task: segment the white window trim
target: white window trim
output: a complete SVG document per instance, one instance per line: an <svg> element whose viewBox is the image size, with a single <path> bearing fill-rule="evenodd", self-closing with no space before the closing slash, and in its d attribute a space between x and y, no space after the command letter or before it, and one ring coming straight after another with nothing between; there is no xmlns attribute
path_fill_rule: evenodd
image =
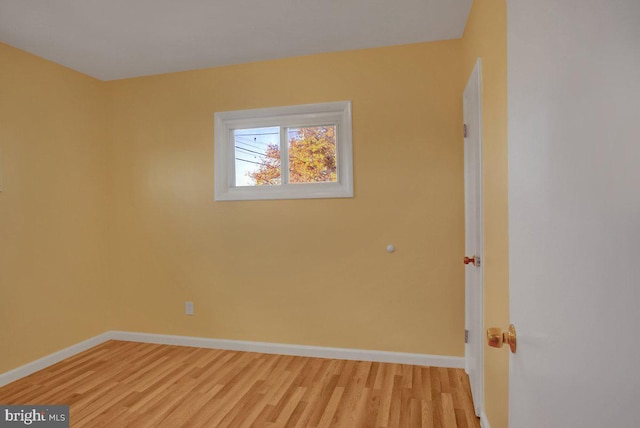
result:
<svg viewBox="0 0 640 428"><path fill-rule="evenodd" d="M219 201L244 200L326 198L344 198L353 197L352 125L351 120L351 101L336 102L234 111L215 113L214 132L214 200ZM233 129L275 126L288 127L317 126L321 125L336 125L337 182L327 183L304 183L284 184L276 186L235 186L235 157ZM288 174L288 152L281 150L282 175Z"/></svg>

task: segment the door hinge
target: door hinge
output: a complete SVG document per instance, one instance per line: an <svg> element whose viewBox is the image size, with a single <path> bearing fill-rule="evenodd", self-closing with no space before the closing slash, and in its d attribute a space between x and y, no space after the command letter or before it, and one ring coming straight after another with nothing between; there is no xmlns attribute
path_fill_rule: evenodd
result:
<svg viewBox="0 0 640 428"><path fill-rule="evenodd" d="M468 125L466 124L464 124L463 128L464 134L464 138L467 138L468 136Z"/></svg>
<svg viewBox="0 0 640 428"><path fill-rule="evenodd" d="M469 330L465 330L465 344L468 344L469 342Z"/></svg>

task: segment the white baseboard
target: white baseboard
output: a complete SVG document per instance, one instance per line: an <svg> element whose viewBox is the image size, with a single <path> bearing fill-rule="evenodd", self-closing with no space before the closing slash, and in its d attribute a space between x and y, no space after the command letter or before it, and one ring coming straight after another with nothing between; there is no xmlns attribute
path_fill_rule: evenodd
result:
<svg viewBox="0 0 640 428"><path fill-rule="evenodd" d="M27 376L35 372L46 368L74 355L98 345L110 339L110 332L104 333L51 354L27 364L7 372L0 374L0 387L19 379Z"/></svg>
<svg viewBox="0 0 640 428"><path fill-rule="evenodd" d="M393 363L452 368L464 368L465 359L461 357L367 350L299 345L219 339L183 336L113 331L109 331L49 355L0 375L0 386L2 386L50 366L72 356L109 340L115 340L217 349L298 356Z"/></svg>
<svg viewBox="0 0 640 428"><path fill-rule="evenodd" d="M118 340L195 347L275 354L310 357L368 361L454 368L464 368L464 357L459 357L423 354L419 354L357 349L323 347L315 346L233 340L180 336L113 331L110 338Z"/></svg>
<svg viewBox="0 0 640 428"><path fill-rule="evenodd" d="M490 428L490 425L486 414L483 410L480 417L480 424L481 428Z"/></svg>

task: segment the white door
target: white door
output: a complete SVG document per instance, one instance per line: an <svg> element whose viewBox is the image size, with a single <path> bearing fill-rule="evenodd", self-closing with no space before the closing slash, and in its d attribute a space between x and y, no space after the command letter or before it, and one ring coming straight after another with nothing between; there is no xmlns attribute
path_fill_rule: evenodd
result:
<svg viewBox="0 0 640 428"><path fill-rule="evenodd" d="M465 349L465 364L470 380L476 415L480 416L483 405L484 387L483 342L484 338L483 317L483 263L482 181L481 100L481 61L478 60L465 89L463 96L463 110L465 129L464 147L465 169L465 246L466 256L465 261L465 324L467 339Z"/></svg>
<svg viewBox="0 0 640 428"><path fill-rule="evenodd" d="M511 321L517 326L517 352L510 357L509 424L511 428L640 428L640 43L640 0L508 0L509 241Z"/></svg>

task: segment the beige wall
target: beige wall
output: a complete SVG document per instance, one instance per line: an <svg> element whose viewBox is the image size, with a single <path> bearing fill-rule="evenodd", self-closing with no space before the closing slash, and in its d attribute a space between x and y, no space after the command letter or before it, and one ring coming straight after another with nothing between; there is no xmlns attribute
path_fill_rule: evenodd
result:
<svg viewBox="0 0 640 428"><path fill-rule="evenodd" d="M509 325L508 248L507 127L507 72L506 39L506 0L475 0L467 24L462 42L464 59L463 67L465 79L469 76L478 57L482 58L483 124L483 173L485 264L485 325L505 328ZM508 350L485 347L485 409L492 428L506 428L508 424Z"/></svg>
<svg viewBox="0 0 640 428"><path fill-rule="evenodd" d="M105 112L105 87L101 82L0 43L0 143L3 190L0 194L0 373L101 333L109 328L112 306L109 302L110 285L107 281L107 205L106 136L103 119Z"/></svg>
<svg viewBox="0 0 640 428"><path fill-rule="evenodd" d="M111 212L117 244L113 283L120 291L116 328L136 331L262 341L463 356L464 319L463 220L463 149L461 137L461 41L448 41L302 57L110 82L113 138L111 152L114 204ZM352 99L355 184L354 199L213 202L213 114L217 111L332 101ZM196 316L184 316L184 300L195 302ZM390 255L385 250L387 243L395 244L397 251Z"/></svg>

